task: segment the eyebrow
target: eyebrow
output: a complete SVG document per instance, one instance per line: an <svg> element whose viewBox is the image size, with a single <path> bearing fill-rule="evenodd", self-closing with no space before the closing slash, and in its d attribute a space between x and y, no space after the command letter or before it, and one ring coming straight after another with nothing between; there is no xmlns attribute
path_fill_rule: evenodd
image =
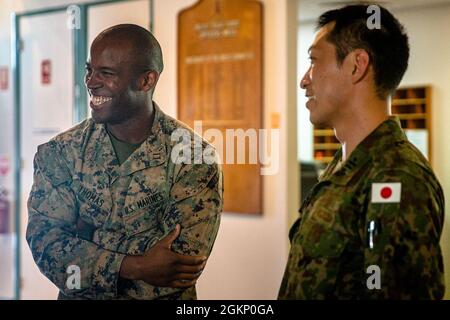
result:
<svg viewBox="0 0 450 320"><path fill-rule="evenodd" d="M111 67L105 66L103 66L99 68L100 70L105 71L111 71L116 72L116 69L115 69ZM85 63L85 68L91 68L91 64L88 62Z"/></svg>
<svg viewBox="0 0 450 320"><path fill-rule="evenodd" d="M314 50L315 48L315 46L313 45L311 45L308 50L308 54L310 54L313 48Z"/></svg>

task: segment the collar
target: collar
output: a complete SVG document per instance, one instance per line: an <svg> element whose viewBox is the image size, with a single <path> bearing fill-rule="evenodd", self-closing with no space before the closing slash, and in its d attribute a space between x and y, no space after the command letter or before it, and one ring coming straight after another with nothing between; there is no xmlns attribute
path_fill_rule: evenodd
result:
<svg viewBox="0 0 450 320"><path fill-rule="evenodd" d="M149 137L143 142L139 148L135 150L125 162L120 166L108 135L105 124L95 124L95 128L90 141L95 141L93 146L94 150L92 158L92 164L102 167L107 174L111 177L111 183L121 176L127 176L137 171L143 170L150 167L158 166L165 162L167 157L166 152L165 137L162 128L165 116L157 104L153 101L154 110L155 114L154 119Z"/></svg>
<svg viewBox="0 0 450 320"><path fill-rule="evenodd" d="M369 161L375 159L385 152L390 146L394 147L397 142L407 140L406 136L402 129L398 116L391 116L383 122L362 141L357 146L348 159L344 163L338 171L334 172L337 165L342 157L342 147L338 150L333 159L319 179L320 182L328 180L335 184L342 185L346 185L359 170Z"/></svg>

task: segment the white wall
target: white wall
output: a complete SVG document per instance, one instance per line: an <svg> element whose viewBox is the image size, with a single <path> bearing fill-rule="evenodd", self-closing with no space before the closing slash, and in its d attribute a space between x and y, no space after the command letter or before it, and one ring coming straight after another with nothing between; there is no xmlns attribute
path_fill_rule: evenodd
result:
<svg viewBox="0 0 450 320"><path fill-rule="evenodd" d="M288 138L287 122L289 117L296 119L295 103L288 109L288 51L287 24L288 5L292 5L292 1L284 0L266 0L264 21L265 47L264 120L269 128L269 115L274 112L281 112L281 142L280 171L278 175L264 178L264 214L259 217L254 217L224 213L218 236L211 256L202 278L198 281L198 295L200 299L275 299L278 291L287 258L288 248L287 244L288 216L289 208L298 207L298 188L293 180L288 187L288 176L299 177L292 169L288 172L288 165L297 168L295 140ZM155 0L155 34L161 43L165 61L165 68L155 93L155 99L168 114L176 115L176 29L177 13L182 9L196 2L192 0L181 0L173 1ZM295 137L295 121L290 130L291 137ZM293 154L288 156L288 149L294 150ZM296 30L296 25L294 20L294 30Z"/></svg>
<svg viewBox="0 0 450 320"><path fill-rule="evenodd" d="M450 208L449 204L450 194L450 128L448 124L450 120L450 47L449 35L450 29L450 4L437 6L414 8L409 10L393 11L396 16L407 30L410 39L411 55L408 69L400 86L419 85L429 84L433 87L432 108L432 136L433 168L443 187L447 204L444 229L441 241L441 246L443 251L446 276L446 294L445 299L450 299ZM314 25L308 22L300 24L299 29L299 77L303 75L308 66L306 50L312 41L314 34ZM309 150L304 150L308 145L312 132L308 123L308 113L304 114L304 99L302 95L299 99L299 158L303 160L305 155L309 158ZM305 144L301 143L306 136L308 140Z"/></svg>
<svg viewBox="0 0 450 320"><path fill-rule="evenodd" d="M298 73L297 84L298 92L297 90L298 98L298 129L297 133L298 137L298 157L299 161L310 162L314 160L313 155L313 127L309 119L309 112L306 106L307 99L305 96L305 90L300 88L300 82L303 76L308 69L310 65L308 50L314 39L314 25L310 23L300 23L298 27L298 50L297 54L298 60Z"/></svg>
<svg viewBox="0 0 450 320"><path fill-rule="evenodd" d="M0 0L0 66L8 67L9 71L8 77L9 79L8 90L4 91L0 91L0 157L5 157L9 159L11 169L6 176L0 176L0 188L8 190L9 194L8 200L12 205L14 197L14 189L13 152L12 154L14 140L13 135L13 126L12 85L12 78L10 62L10 12L13 6L11 1ZM14 234L0 234L0 298L9 298L14 296L14 270L13 270L15 247ZM11 205L10 212L12 213L14 209ZM14 218L10 216L11 221ZM11 222L11 229L13 227Z"/></svg>

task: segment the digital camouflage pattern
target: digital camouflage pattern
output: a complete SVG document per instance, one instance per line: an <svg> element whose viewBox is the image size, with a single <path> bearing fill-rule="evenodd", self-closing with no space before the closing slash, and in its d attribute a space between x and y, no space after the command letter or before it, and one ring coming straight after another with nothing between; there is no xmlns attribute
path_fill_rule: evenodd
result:
<svg viewBox="0 0 450 320"><path fill-rule="evenodd" d="M299 218L290 231L291 248L288 262L279 293L279 299L441 299L444 294L443 260L439 244L444 218L444 196L440 185L426 159L407 139L400 126L398 118L390 117L360 143L340 168L336 168L342 154L340 149L302 205ZM372 183L401 183L401 197L398 203L373 203L371 195ZM381 289L368 290L367 281L373 272L367 273L367 267L377 265L381 271ZM376 227L375 233L367 231L371 221ZM373 247L368 244L370 233L374 236Z"/></svg>
<svg viewBox="0 0 450 320"><path fill-rule="evenodd" d="M171 150L177 142L171 142L171 133L177 129L188 129L192 137L194 132L180 122L167 116L155 105L155 116L151 135L120 167L104 125L96 123L89 119L38 147L34 165L34 182L28 203L29 219L26 237L34 258L41 271L60 289L60 298L109 299L196 299L195 287L181 289L154 287L142 281L129 281L118 277L124 255L141 255L160 239L166 236L177 224L181 224L181 233L173 245L173 251L190 255L209 255L218 232L223 195L222 172L219 164L174 164L171 159ZM66 271L71 264L81 268L81 289L69 290L66 285L68 275ZM91 232L78 232L76 227L79 216L85 224L92 226ZM202 140L203 147L209 144Z"/></svg>

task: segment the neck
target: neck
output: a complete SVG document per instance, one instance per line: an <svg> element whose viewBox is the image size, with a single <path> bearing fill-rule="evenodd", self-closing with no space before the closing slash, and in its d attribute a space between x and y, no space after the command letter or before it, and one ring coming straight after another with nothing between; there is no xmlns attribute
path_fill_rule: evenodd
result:
<svg viewBox="0 0 450 320"><path fill-rule="evenodd" d="M351 154L357 146L362 141L383 122L391 115L390 97L384 101L377 99L369 100L365 99L365 103L363 102L356 104L351 108L349 108L350 112L342 117L341 121L334 126L335 130L335 135L342 145L342 161L345 161Z"/></svg>
<svg viewBox="0 0 450 320"><path fill-rule="evenodd" d="M106 124L107 130L116 138L121 141L126 142L132 144L137 144L141 143L149 137L155 114L153 103L151 106L144 111L129 119L121 123L117 124Z"/></svg>

